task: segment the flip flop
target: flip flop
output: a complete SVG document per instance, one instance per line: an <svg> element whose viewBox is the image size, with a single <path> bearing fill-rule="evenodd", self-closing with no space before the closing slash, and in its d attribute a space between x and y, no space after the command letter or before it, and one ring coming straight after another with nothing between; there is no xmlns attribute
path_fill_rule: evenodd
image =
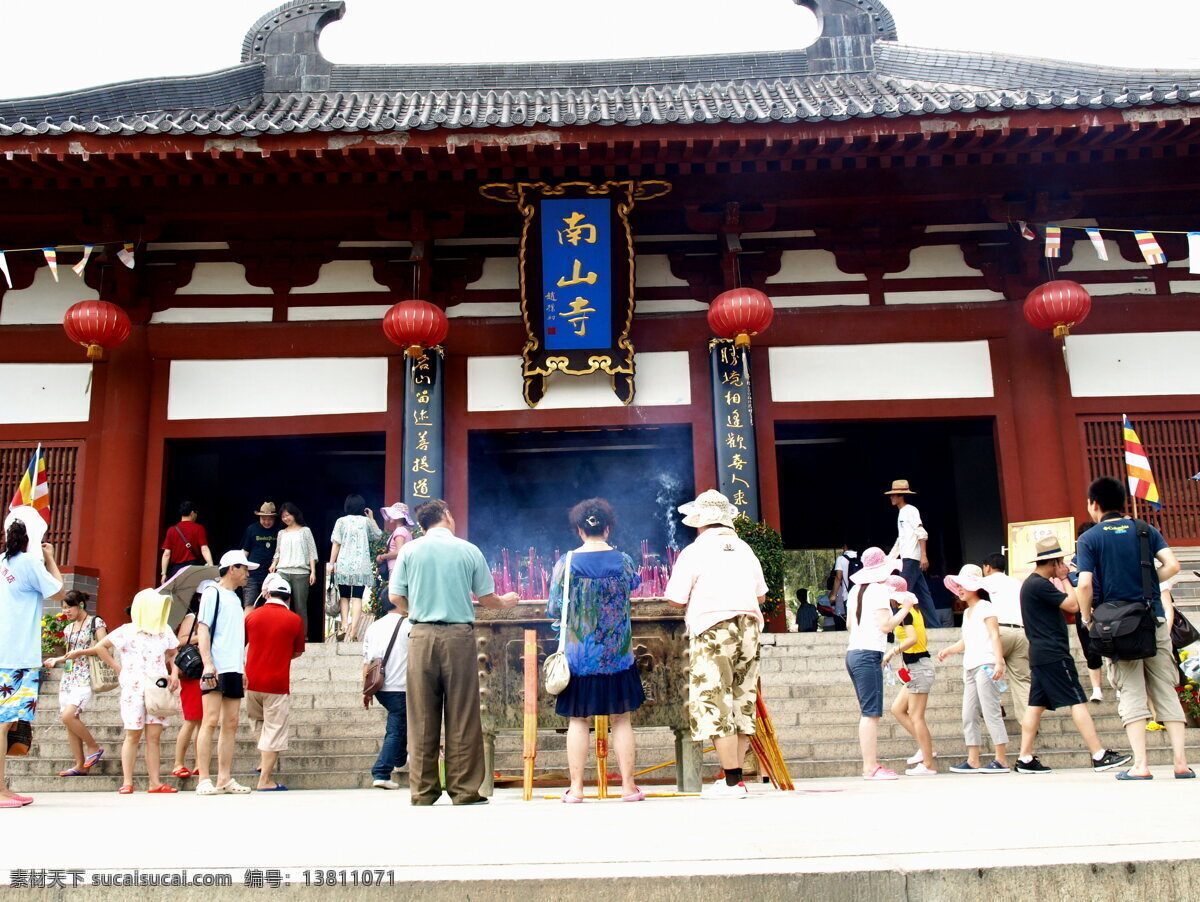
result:
<svg viewBox="0 0 1200 902"><path fill-rule="evenodd" d="M1177 779L1195 779L1196 775L1194 770L1190 768L1185 772L1175 772L1174 777Z"/></svg>
<svg viewBox="0 0 1200 902"><path fill-rule="evenodd" d="M262 792L268 792L287 791L288 789L285 785L281 784L277 784L274 787L258 788L257 791Z"/></svg>
<svg viewBox="0 0 1200 902"><path fill-rule="evenodd" d="M71 768L58 773L60 777L88 776L88 773L86 768L82 771L76 768Z"/></svg>
<svg viewBox="0 0 1200 902"><path fill-rule="evenodd" d="M134 794L134 786L127 784L121 786L118 790L118 794Z"/></svg>
<svg viewBox="0 0 1200 902"><path fill-rule="evenodd" d="M578 804L583 803L584 799L576 796L572 795L569 787L562 795L561 800L563 803L572 804Z"/></svg>
<svg viewBox="0 0 1200 902"><path fill-rule="evenodd" d="M0 799L0 808L16 808L25 807L26 803L22 802L15 798L8 798L4 799Z"/></svg>
<svg viewBox="0 0 1200 902"><path fill-rule="evenodd" d="M12 793L12 798L13 798L25 805L30 804L35 800L31 797L16 793Z"/></svg>
<svg viewBox="0 0 1200 902"><path fill-rule="evenodd" d="M154 794L170 794L180 791L176 788L164 783L155 788L149 789L147 793Z"/></svg>
<svg viewBox="0 0 1200 902"><path fill-rule="evenodd" d="M87 756L84 763L84 770L89 769L95 765L103 756L105 752L105 749L99 747L98 751Z"/></svg>
<svg viewBox="0 0 1200 902"><path fill-rule="evenodd" d="M1120 781L1145 781L1154 779L1152 774L1144 775L1133 775L1128 770L1117 774L1115 778Z"/></svg>
<svg viewBox="0 0 1200 902"><path fill-rule="evenodd" d="M186 767L181 766L174 769L171 773L171 775L177 778L184 779L190 778L194 775L193 772Z"/></svg>
<svg viewBox="0 0 1200 902"><path fill-rule="evenodd" d="M621 799L622 802L637 802L644 801L646 797L644 792L639 788L635 787L635 792L631 794L622 796Z"/></svg>

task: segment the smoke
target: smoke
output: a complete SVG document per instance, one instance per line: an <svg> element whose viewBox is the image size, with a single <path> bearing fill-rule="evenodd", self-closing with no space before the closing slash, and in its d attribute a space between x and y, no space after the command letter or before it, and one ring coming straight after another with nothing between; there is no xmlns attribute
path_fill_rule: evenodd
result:
<svg viewBox="0 0 1200 902"><path fill-rule="evenodd" d="M660 509L660 515L663 519L667 540L667 549L674 551L678 551L680 547L677 535L679 519L677 509L683 489L682 479L673 474L665 471L658 474L656 481L659 487L654 501Z"/></svg>

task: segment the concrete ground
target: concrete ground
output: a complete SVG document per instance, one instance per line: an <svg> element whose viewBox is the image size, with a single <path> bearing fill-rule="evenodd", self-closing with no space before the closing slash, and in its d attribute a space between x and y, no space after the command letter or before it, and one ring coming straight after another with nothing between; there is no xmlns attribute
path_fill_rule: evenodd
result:
<svg viewBox="0 0 1200 902"><path fill-rule="evenodd" d="M277 869L281 880L299 889L315 881L314 870L348 871L382 869L395 884L355 894L405 897L419 892L423 901L504 899L696 899L697 893L728 892L754 899L795 899L798 893L820 892L826 899L1095 899L1179 898L1200 879L1200 838L1193 826L1200 781L1175 781L1168 766L1151 783L1129 784L1087 771L1063 771L1047 776L962 776L946 774L879 784L843 778L801 781L800 791L784 794L759 786L745 802L656 797L637 804L608 801L569 806L537 796L523 803L519 790L500 790L489 806L411 808L407 793L370 790L316 791L205 798L189 793L151 799L148 794L43 793L26 809L0 811L0 825L8 825L0 868L0 899L29 897L31 891L10 887L12 869L79 868L103 873L175 871L228 873L234 888L215 894L260 897L265 890L244 886L246 869ZM142 890L144 898L212 899L213 888ZM113 892L85 886L45 892L78 900ZM318 899L331 891L309 885L304 896Z"/></svg>

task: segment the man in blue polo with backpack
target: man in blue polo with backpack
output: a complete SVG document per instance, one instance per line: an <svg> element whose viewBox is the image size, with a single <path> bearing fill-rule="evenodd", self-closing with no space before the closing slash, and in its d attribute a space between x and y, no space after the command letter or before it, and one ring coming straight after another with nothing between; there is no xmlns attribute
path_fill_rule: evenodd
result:
<svg viewBox="0 0 1200 902"><path fill-rule="evenodd" d="M1169 632L1175 612L1169 600L1165 605L1158 585L1178 573L1180 565L1158 530L1123 513L1127 499L1124 484L1111 477L1100 477L1088 488L1088 512L1096 526L1078 538L1077 553L1079 615L1088 629L1093 648L1108 659L1109 680L1119 693L1118 712L1126 729L1134 759L1133 767L1116 775L1119 780L1153 780L1148 763L1145 728L1151 716L1150 701L1167 730L1173 752L1175 779L1190 779L1196 776L1187 763L1185 748L1185 717L1176 692L1176 663Z"/></svg>

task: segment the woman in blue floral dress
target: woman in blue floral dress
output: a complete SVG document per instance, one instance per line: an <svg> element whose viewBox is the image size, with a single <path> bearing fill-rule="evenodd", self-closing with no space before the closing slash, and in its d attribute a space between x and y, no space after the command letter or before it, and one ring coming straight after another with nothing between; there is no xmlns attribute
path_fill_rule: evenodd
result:
<svg viewBox="0 0 1200 902"><path fill-rule="evenodd" d="M630 595L640 584L640 577L631 558L608 545L608 538L615 524L615 514L606 500L595 498L578 503L570 513L570 522L584 543L555 565L546 615L560 622L567 561L571 568L564 648L571 675L567 688L557 698L556 713L569 719L567 746L571 784L562 801L574 804L583 800L583 781L589 743L590 718L609 715L614 746L622 777L622 801L640 801L646 798L634 782L635 746L631 715L646 699L632 651Z"/></svg>

